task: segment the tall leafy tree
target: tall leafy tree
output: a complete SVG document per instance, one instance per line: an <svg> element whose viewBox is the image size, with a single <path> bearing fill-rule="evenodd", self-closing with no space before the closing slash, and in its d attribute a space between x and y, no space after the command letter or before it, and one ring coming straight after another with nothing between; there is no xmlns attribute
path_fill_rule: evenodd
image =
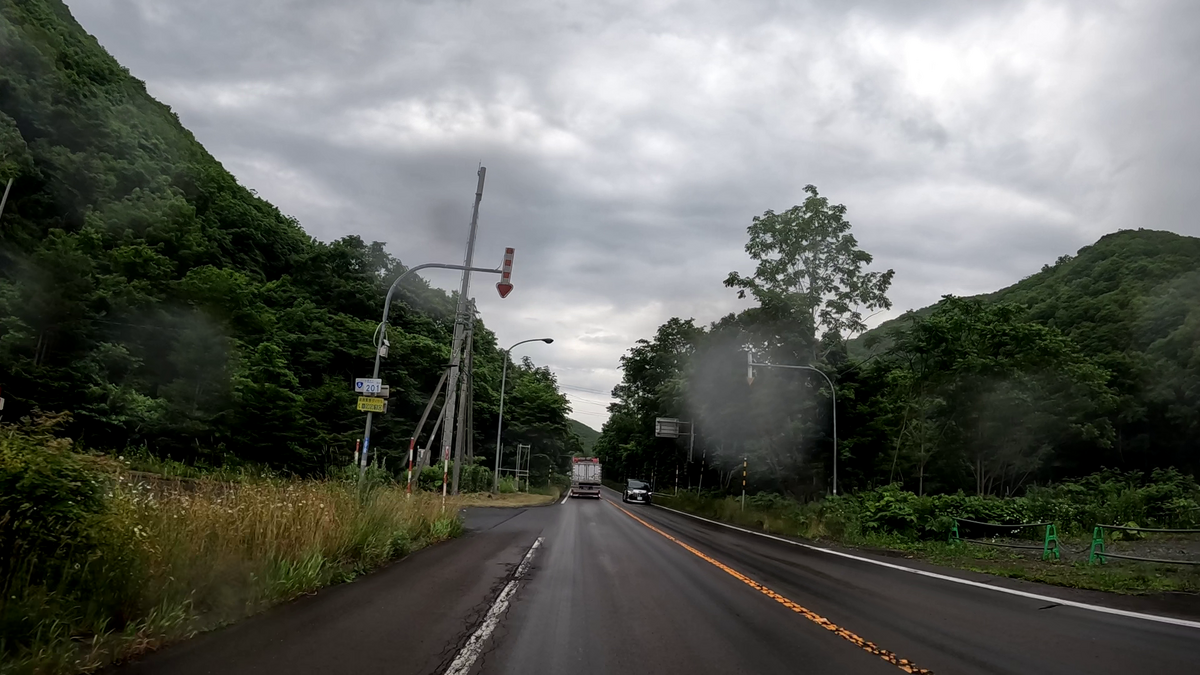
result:
<svg viewBox="0 0 1200 675"><path fill-rule="evenodd" d="M866 329L863 312L892 307L886 295L894 274L893 270L872 273L864 268L872 262L872 256L859 248L847 219L845 205L832 205L810 184L803 189L809 195L803 203L780 213L769 210L754 219L748 229L749 240L744 249L757 264L754 272L750 277L732 271L724 282L727 287L738 288L740 298L748 291L759 303L766 318L780 325L794 325L798 338L809 345L809 360L816 361L823 355L817 344L836 345ZM787 337L780 329L780 338Z"/></svg>

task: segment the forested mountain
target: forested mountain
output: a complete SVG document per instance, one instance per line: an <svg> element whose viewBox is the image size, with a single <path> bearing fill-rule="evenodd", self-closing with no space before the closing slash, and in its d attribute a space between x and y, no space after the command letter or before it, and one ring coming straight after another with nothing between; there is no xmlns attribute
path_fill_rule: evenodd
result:
<svg viewBox="0 0 1200 675"><path fill-rule="evenodd" d="M899 482L916 492L967 490L983 494L1014 494L1030 484L1088 474L1104 467L1138 471L1171 466L1195 473L1200 462L1200 239L1151 230L1116 232L1008 288L980 298L947 298L860 335L855 309L886 303L886 283L862 290L864 275L855 267L871 261L848 234L844 208L816 200L815 188L803 206L754 218L746 250L759 264L751 285L734 272L725 285L753 289L757 306L707 325L673 318L622 357L623 379L597 449L613 470L672 478L678 465L683 483L728 486L748 459L751 487L807 496L829 490L833 465L833 406L824 377L812 371L757 368L753 385L747 385L746 349L764 363L815 366L836 384L839 481L842 490ZM661 416L696 421L695 462L686 462L686 441L654 438L654 418ZM762 221L770 221L775 232L764 245Z"/></svg>
<svg viewBox="0 0 1200 675"><path fill-rule="evenodd" d="M151 452L191 461L253 460L296 471L313 471L349 460L363 422L350 387L353 377L368 374L374 352L372 341L386 288L404 267L380 245L352 236L325 244L306 234L299 224L237 182L146 89L81 28L59 0L0 0L0 187L14 179L0 222L0 375L9 420L35 409L73 412L71 433L91 447L113 449L141 446ZM414 277L401 288L392 310L391 351L381 374L393 391L389 414L378 417L373 446L385 457L402 455L413 427L449 356L455 299ZM565 416L569 409L550 372L526 360L510 371L505 441L538 443L548 457L579 449ZM492 333L479 323L475 333L475 443L485 451L492 446L502 357Z"/></svg>
<svg viewBox="0 0 1200 675"><path fill-rule="evenodd" d="M1064 256L1014 285L977 299L989 304L1010 303L1022 308L1025 319L1058 330L1111 375L1107 385L1118 399L1109 417L1114 430L1112 446L1090 450L1089 463L1143 469L1169 465L1200 469L1200 306L1200 239L1162 231L1138 229L1115 232L1078 251L1075 256ZM894 320L858 338L864 349L851 351L861 358L888 353L890 337L915 318L910 316ZM929 316L937 305L914 312L916 317Z"/></svg>
<svg viewBox="0 0 1200 675"><path fill-rule="evenodd" d="M599 437L600 432L576 420L572 419L570 422L573 432L579 437L582 445L582 451L585 453L590 453Z"/></svg>

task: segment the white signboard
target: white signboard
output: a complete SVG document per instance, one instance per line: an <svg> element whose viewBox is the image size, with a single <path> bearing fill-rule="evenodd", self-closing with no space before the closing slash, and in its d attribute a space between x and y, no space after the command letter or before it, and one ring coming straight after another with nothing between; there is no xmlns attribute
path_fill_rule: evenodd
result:
<svg viewBox="0 0 1200 675"><path fill-rule="evenodd" d="M379 378L356 378L354 386L354 392L361 394L377 394L381 392L382 386L382 380Z"/></svg>
<svg viewBox="0 0 1200 675"><path fill-rule="evenodd" d="M680 420L673 418L656 418L655 429L655 437L677 438L680 434Z"/></svg>

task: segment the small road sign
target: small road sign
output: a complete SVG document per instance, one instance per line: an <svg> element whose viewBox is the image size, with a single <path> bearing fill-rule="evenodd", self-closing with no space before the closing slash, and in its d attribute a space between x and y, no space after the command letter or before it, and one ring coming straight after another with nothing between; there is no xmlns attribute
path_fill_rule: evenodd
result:
<svg viewBox="0 0 1200 675"><path fill-rule="evenodd" d="M680 435L679 429L680 420L676 418L656 418L655 425L655 437L676 438Z"/></svg>
<svg viewBox="0 0 1200 675"><path fill-rule="evenodd" d="M365 412L385 413L387 408L387 402L385 399L376 397L360 396L357 403L357 410Z"/></svg>
<svg viewBox="0 0 1200 675"><path fill-rule="evenodd" d="M356 378L354 385L354 392L361 394L377 394L381 392L382 388L382 380L379 378Z"/></svg>
<svg viewBox="0 0 1200 675"><path fill-rule="evenodd" d="M499 294L502 299L506 297L513 289L513 285L511 282L511 277L515 248L509 247L505 249L501 275L501 279L496 285Z"/></svg>

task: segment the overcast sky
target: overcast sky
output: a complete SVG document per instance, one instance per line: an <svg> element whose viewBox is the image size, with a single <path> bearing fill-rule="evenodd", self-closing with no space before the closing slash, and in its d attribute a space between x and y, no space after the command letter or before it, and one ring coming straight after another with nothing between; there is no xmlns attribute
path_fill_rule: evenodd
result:
<svg viewBox="0 0 1200 675"><path fill-rule="evenodd" d="M515 292L501 302L486 276L472 284L484 318L503 344L546 335L556 343L524 345L517 353L553 367L575 401L576 418L599 429L622 352L673 315L707 322L750 305L720 283L731 270L753 271L743 249L751 216L802 202L805 183L846 207L856 236L880 269L895 268L894 310L871 323L952 294L996 291L1116 229L1146 227L1199 236L1200 176L1200 2L956 2L881 0L873 2L456 1L338 0L78 0L69 3L78 21L162 101L232 173L324 241L352 233L383 242L405 263L462 261L479 162L488 168L476 263L496 266L506 245L516 247ZM427 276L447 290L458 286L455 272Z"/></svg>

